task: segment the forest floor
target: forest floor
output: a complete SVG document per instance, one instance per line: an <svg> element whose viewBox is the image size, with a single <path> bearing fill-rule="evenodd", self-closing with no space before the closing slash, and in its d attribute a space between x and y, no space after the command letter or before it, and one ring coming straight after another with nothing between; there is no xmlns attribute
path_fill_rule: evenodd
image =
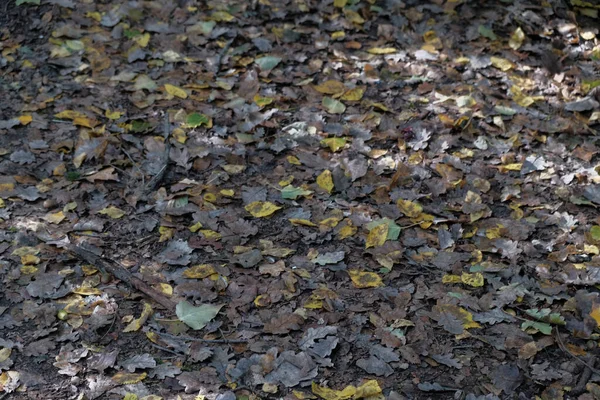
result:
<svg viewBox="0 0 600 400"><path fill-rule="evenodd" d="M342 399L600 399L599 327L600 323L600 158L597 135L600 112L597 9L565 8L561 2L438 0L231 1L161 0L6 0L0 8L0 399Z"/></svg>

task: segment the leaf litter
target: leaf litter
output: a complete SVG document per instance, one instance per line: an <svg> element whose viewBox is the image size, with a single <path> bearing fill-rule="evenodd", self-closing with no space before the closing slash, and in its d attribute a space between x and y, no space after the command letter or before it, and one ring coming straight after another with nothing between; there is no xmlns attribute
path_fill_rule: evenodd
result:
<svg viewBox="0 0 600 400"><path fill-rule="evenodd" d="M599 269L600 221L595 210L600 203L597 135L600 98L594 68L600 55L597 39L597 7L588 2L558 1L535 5L530 2L415 1L249 2L148 1L10 0L0 7L0 87L6 95L0 107L0 337L0 392L12 398L284 398L289 399L432 398L598 398L596 355L600 330Z"/></svg>

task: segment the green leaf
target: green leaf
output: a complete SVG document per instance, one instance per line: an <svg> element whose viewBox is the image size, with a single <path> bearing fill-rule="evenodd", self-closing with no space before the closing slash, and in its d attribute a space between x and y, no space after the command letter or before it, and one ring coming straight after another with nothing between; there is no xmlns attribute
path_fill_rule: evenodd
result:
<svg viewBox="0 0 600 400"><path fill-rule="evenodd" d="M345 105L341 102L337 100L327 96L325 96L322 100L322 105L327 111L328 112L332 114L339 114L344 113L346 109Z"/></svg>
<svg viewBox="0 0 600 400"><path fill-rule="evenodd" d="M480 25L478 29L479 34L491 40L495 40L498 38L497 37L491 28L487 27L483 25Z"/></svg>
<svg viewBox="0 0 600 400"><path fill-rule="evenodd" d="M180 301L176 307L176 314L180 321L181 321L190 327L195 330L199 330L203 328L216 316L223 305L219 305L203 304L197 307L195 307L186 301Z"/></svg>
<svg viewBox="0 0 600 400"><path fill-rule="evenodd" d="M521 328L524 331L529 328L535 329L536 330L546 335L550 335L552 331L552 326L546 323L539 322L533 321L526 321L522 323Z"/></svg>
<svg viewBox="0 0 600 400"><path fill-rule="evenodd" d="M197 127L204 124L204 125L208 125L210 121L210 119L208 116L195 112L193 113L188 115L186 121L187 125L188 125L193 128Z"/></svg>
<svg viewBox="0 0 600 400"><path fill-rule="evenodd" d="M271 70L277 66L280 62L282 60L280 57L272 56L266 56L259 58L255 59L255 63L259 65L259 66L262 71Z"/></svg>
<svg viewBox="0 0 600 400"><path fill-rule="evenodd" d="M40 5L40 0L16 0L16 5L18 6L22 4L28 3L29 4Z"/></svg>
<svg viewBox="0 0 600 400"><path fill-rule="evenodd" d="M313 192L299 187L295 187L291 185L288 185L281 190L281 194L283 199L290 199L294 200L298 198L296 197L302 196L306 196L312 194Z"/></svg>
<svg viewBox="0 0 600 400"><path fill-rule="evenodd" d="M141 120L133 120L131 123L131 129L130 127L131 132L135 133L139 133L144 132L150 129L152 126L149 122Z"/></svg>
<svg viewBox="0 0 600 400"><path fill-rule="evenodd" d="M496 105L493 110L499 114L507 116L512 116L516 114L518 112L514 109L506 106Z"/></svg>
<svg viewBox="0 0 600 400"><path fill-rule="evenodd" d="M368 223L366 227L369 231L378 226L382 224L388 224L388 232L386 240L397 240L401 231L401 227L394 222L394 221L387 218L384 218Z"/></svg>
<svg viewBox="0 0 600 400"><path fill-rule="evenodd" d="M590 231L591 237L595 240L600 240L600 226L596 225L595 225L591 227Z"/></svg>
<svg viewBox="0 0 600 400"><path fill-rule="evenodd" d="M208 36L216 25L216 21L204 21L200 22L193 27L198 29L204 36Z"/></svg>

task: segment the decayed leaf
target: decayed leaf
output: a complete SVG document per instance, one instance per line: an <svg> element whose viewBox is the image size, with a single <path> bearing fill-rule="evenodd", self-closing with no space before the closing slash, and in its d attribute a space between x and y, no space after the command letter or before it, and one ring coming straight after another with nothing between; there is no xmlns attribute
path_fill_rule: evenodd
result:
<svg viewBox="0 0 600 400"><path fill-rule="evenodd" d="M152 315L153 311L152 307L148 303L144 303L144 308L139 318L132 321L124 328L123 332L130 332L137 331L141 328L148 318Z"/></svg>
<svg viewBox="0 0 600 400"><path fill-rule="evenodd" d="M349 269L348 272L353 283L355 287L360 288L370 288L384 286L381 277L377 274L372 272L360 271L356 269Z"/></svg>
<svg viewBox="0 0 600 400"><path fill-rule="evenodd" d="M246 211L247 211L255 217L258 218L266 217L271 215L278 210L282 208L270 202L255 201L249 204L245 207Z"/></svg>
<svg viewBox="0 0 600 400"><path fill-rule="evenodd" d="M439 325L443 327L449 332L453 334L462 334L465 329L476 328L481 327L478 323L473 321L473 316L471 313L464 309L455 305L449 304L440 304L433 307L433 310L435 314Z"/></svg>
<svg viewBox="0 0 600 400"><path fill-rule="evenodd" d="M213 266L209 264L204 264L200 265L196 265L185 270L183 274L186 278L195 279L203 279L212 275L217 274L217 273Z"/></svg>
<svg viewBox="0 0 600 400"><path fill-rule="evenodd" d="M327 96L325 96L322 101L322 105L325 110L332 114L341 114L345 112L346 108L344 104L338 100L332 98Z"/></svg>
<svg viewBox="0 0 600 400"><path fill-rule="evenodd" d="M383 245L387 239L388 235L389 225L387 224L381 224L372 228L367 236L365 248L375 247Z"/></svg>
<svg viewBox="0 0 600 400"><path fill-rule="evenodd" d="M415 218L419 216L422 212L422 206L418 203L407 200L400 199L397 201L397 205L401 212L410 218Z"/></svg>
<svg viewBox="0 0 600 400"><path fill-rule="evenodd" d="M325 94L334 95L339 95L343 94L346 90L345 85L341 82L332 80L328 80L318 85L314 86L314 89L321 93Z"/></svg>
<svg viewBox="0 0 600 400"><path fill-rule="evenodd" d="M62 211L59 211L59 212L47 214L44 218L47 222L55 224L58 224L63 221L66 217Z"/></svg>
<svg viewBox="0 0 600 400"><path fill-rule="evenodd" d="M445 275L442 279L442 283L463 283L475 287L482 287L484 284L484 275L478 272L472 274L464 272L460 276L456 275Z"/></svg>
<svg viewBox="0 0 600 400"><path fill-rule="evenodd" d="M122 210L118 208L113 206L109 206L97 212L100 214L108 215L110 217L114 219L118 219L122 218L125 214L126 213Z"/></svg>
<svg viewBox="0 0 600 400"><path fill-rule="evenodd" d="M203 328L216 316L223 305L219 305L203 304L197 307L192 306L191 304L185 301L180 301L176 307L176 313L179 320L183 322L194 330L199 330Z"/></svg>
<svg viewBox="0 0 600 400"><path fill-rule="evenodd" d="M146 378L147 374L146 372L140 373L139 374L133 373L128 373L120 372L116 374L111 378L115 383L122 385L130 385L138 383L142 381Z"/></svg>

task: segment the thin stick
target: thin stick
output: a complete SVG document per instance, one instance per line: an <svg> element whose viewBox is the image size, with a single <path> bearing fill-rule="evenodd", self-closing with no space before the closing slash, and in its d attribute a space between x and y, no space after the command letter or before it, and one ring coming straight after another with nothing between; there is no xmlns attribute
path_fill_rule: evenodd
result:
<svg viewBox="0 0 600 400"><path fill-rule="evenodd" d="M166 333L160 333L153 330L153 333L175 339L187 341L193 341L206 343L225 344L247 343L249 340L241 339L205 339L197 338L186 336L179 336Z"/></svg>
<svg viewBox="0 0 600 400"><path fill-rule="evenodd" d="M558 327L555 327L555 335L556 335L559 346L560 349L572 357L576 360L584 365L596 374L600 374L600 370L595 369L593 366L591 366L586 362L570 352L564 345L558 331Z"/></svg>

